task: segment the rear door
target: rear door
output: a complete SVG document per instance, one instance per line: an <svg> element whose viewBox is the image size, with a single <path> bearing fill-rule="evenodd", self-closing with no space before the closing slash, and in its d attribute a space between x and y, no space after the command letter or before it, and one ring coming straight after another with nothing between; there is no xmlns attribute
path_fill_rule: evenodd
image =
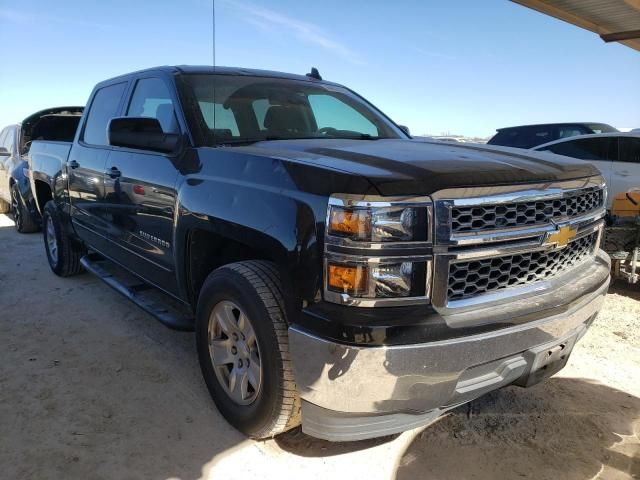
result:
<svg viewBox="0 0 640 480"><path fill-rule="evenodd" d="M80 237L99 250L108 248L107 238L109 227L108 223L104 222L100 213L104 199L104 172L111 149L107 139L107 125L111 118L118 116L122 106L128 81L101 86L94 93L77 141L73 145L67 162L68 184L72 219L76 232Z"/></svg>
<svg viewBox="0 0 640 480"><path fill-rule="evenodd" d="M619 156L618 161L613 162L610 197L613 198L614 194L625 194L630 188L640 188L640 138L634 137L619 137Z"/></svg>
<svg viewBox="0 0 640 480"><path fill-rule="evenodd" d="M173 230L176 202L176 183L180 158L179 154L168 154L114 146L107 163L105 179L105 215L110 224L110 239L116 246L112 251L116 261L127 266L150 282L170 293L177 293L173 250ZM165 133L181 133L182 129L178 123L175 107L177 103L171 82L160 76L146 76L137 79L124 111L124 116L157 118Z"/></svg>

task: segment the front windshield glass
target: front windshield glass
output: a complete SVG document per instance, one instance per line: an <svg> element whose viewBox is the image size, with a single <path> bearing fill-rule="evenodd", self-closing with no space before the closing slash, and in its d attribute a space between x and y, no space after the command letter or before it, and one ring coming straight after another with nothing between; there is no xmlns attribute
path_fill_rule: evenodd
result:
<svg viewBox="0 0 640 480"><path fill-rule="evenodd" d="M348 90L342 87L314 82L276 78L227 75L192 74L181 75L178 83L188 121L199 145L211 146L220 144L249 143L257 141L320 138L372 140L383 138L404 138L404 134L371 106Z"/></svg>

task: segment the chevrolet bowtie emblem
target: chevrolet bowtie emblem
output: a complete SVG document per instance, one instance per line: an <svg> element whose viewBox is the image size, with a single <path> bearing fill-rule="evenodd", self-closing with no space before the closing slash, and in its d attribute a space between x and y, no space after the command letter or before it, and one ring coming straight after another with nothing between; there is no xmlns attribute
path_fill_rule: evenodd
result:
<svg viewBox="0 0 640 480"><path fill-rule="evenodd" d="M548 232L545 239L543 243L545 245L552 245L560 248L565 247L576 235L578 231L574 228L569 226L560 227L556 232Z"/></svg>

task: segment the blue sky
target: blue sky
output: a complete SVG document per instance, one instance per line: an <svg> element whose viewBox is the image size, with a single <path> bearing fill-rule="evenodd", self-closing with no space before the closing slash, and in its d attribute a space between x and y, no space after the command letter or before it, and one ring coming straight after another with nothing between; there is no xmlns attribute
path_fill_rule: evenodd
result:
<svg viewBox="0 0 640 480"><path fill-rule="evenodd" d="M604 44L596 35L507 1L370 0L309 2L289 0L216 0L216 64L306 73L312 65L318 67L324 78L351 86L415 134L446 132L487 137L497 128L516 124L561 121L601 121L620 127L640 127L640 53L618 44ZM94 84L111 76L151 66L169 64L210 64L212 60L211 0L138 0L98 2L67 0L0 0L0 126L18 121L40 108L65 104L84 104Z"/></svg>

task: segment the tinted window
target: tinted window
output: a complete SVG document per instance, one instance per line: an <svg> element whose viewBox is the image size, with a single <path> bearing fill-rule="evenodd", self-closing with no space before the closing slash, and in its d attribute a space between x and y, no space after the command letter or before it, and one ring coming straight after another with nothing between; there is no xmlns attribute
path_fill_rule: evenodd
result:
<svg viewBox="0 0 640 480"><path fill-rule="evenodd" d="M620 161L640 164L640 138L626 138L622 137L624 138L620 138Z"/></svg>
<svg viewBox="0 0 640 480"><path fill-rule="evenodd" d="M158 78L146 78L138 80L127 111L127 116L138 117L149 117L158 119L162 127L164 133L179 133L179 129L175 113L173 102L168 88L162 80Z"/></svg>
<svg viewBox="0 0 640 480"><path fill-rule="evenodd" d="M610 160L613 152L613 147L616 142L615 138L606 137L608 138L586 138L563 142L551 146L544 149L560 155L586 160Z"/></svg>
<svg viewBox="0 0 640 480"><path fill-rule="evenodd" d="M104 87L97 91L93 99L88 115L84 131L84 141L90 144L97 145L108 145L107 128L109 121L116 116L121 99L123 95L126 83L121 83Z"/></svg>
<svg viewBox="0 0 640 480"><path fill-rule="evenodd" d="M488 142L489 144L507 146L527 149L555 140L553 134L554 126L536 126L505 129L500 131Z"/></svg>
<svg viewBox="0 0 640 480"><path fill-rule="evenodd" d="M591 131L593 133L612 133L617 132L619 131L615 128L609 125L605 124L588 124L587 126Z"/></svg>
<svg viewBox="0 0 640 480"><path fill-rule="evenodd" d="M591 133L582 127L576 126L562 126L558 128L558 134L557 138L559 139L582 135L587 133Z"/></svg>

